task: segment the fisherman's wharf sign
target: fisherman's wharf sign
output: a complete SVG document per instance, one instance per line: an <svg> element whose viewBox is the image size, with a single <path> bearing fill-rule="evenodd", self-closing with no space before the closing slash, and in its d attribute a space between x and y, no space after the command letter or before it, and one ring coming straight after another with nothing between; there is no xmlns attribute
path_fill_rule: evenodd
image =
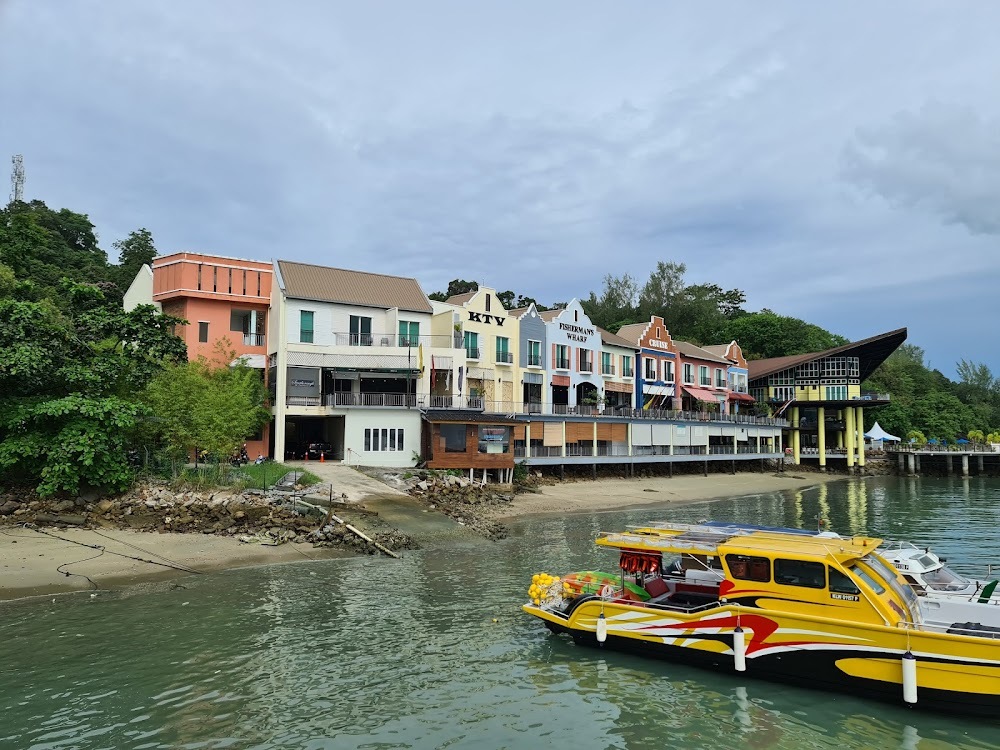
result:
<svg viewBox="0 0 1000 750"><path fill-rule="evenodd" d="M560 322L559 326L560 330L566 332L567 338L574 341L582 342L586 342L589 337L595 335L596 331L595 329L567 323Z"/></svg>

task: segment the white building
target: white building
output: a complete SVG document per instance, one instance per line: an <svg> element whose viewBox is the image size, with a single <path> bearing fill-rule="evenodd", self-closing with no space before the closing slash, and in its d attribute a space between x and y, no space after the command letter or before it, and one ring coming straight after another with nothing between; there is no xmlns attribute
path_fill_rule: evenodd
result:
<svg viewBox="0 0 1000 750"><path fill-rule="evenodd" d="M603 380L599 370L598 359L602 351L602 339L600 331L589 319L578 300L574 298L564 309L544 311L540 314L547 327L547 342L549 349L549 367L551 390L551 402L554 413L594 413L604 395Z"/></svg>
<svg viewBox="0 0 1000 750"><path fill-rule="evenodd" d="M415 279L310 265L281 260L275 262L267 346L274 429L274 458L300 457L310 443L329 443L332 458L372 466L410 466L420 450L421 416L419 408L430 401L431 357L438 368L457 364L455 336L431 334L432 305Z"/></svg>

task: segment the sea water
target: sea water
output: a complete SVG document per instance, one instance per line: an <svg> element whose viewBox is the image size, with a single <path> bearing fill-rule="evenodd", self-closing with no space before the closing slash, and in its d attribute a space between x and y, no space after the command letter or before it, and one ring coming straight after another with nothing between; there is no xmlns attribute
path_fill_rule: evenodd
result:
<svg viewBox="0 0 1000 750"><path fill-rule="evenodd" d="M695 521L706 519L816 528L818 524L841 533L868 533L929 544L963 573L983 578L990 563L1000 563L1000 480L879 478L841 480L809 488L681 506L524 519L513 524L511 537L500 542L475 541L407 553L404 559L358 558L247 569L185 578L155 589L55 597L0 604L0 749L271 748L428 748L838 748L994 748L1000 746L1000 722L946 716L754 680L750 674L727 675L574 645L520 611L532 573L614 568L617 556L592 544L596 533L654 520Z"/></svg>

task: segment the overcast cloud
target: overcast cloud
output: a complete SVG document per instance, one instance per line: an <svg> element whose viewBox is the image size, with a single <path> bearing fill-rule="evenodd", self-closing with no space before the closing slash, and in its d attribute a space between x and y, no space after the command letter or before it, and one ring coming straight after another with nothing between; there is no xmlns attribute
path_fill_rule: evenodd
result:
<svg viewBox="0 0 1000 750"><path fill-rule="evenodd" d="M604 273L646 276L660 259L687 263L689 280L745 289L750 309L769 307L856 339L904 325L935 366L952 375L957 358L985 361L1000 375L993 309L1000 272L1000 60L1000 5L983 3L701 4L549 2L295 3L0 0L0 155L25 154L28 196L90 214L106 247L135 227L149 227L161 252L195 250L266 259L274 257L415 276L429 293L461 276L552 302L599 290Z"/></svg>

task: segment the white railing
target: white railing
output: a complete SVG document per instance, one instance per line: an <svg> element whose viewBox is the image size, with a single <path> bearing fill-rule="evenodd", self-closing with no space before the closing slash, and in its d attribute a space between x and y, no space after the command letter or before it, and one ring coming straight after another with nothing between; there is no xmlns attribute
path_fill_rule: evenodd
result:
<svg viewBox="0 0 1000 750"><path fill-rule="evenodd" d="M243 333L243 342L244 346L261 347L265 345L265 334L255 333Z"/></svg>
<svg viewBox="0 0 1000 750"><path fill-rule="evenodd" d="M324 395L323 400L324 406L333 408L354 407L393 408L413 407L418 405L417 396L397 393L359 393L339 392Z"/></svg>
<svg viewBox="0 0 1000 750"><path fill-rule="evenodd" d="M426 348L433 348L458 349L464 348L464 341L461 335L437 334L414 336L385 333L365 333L333 332L334 345L341 346L366 347L385 347L408 348L414 349L422 345Z"/></svg>

